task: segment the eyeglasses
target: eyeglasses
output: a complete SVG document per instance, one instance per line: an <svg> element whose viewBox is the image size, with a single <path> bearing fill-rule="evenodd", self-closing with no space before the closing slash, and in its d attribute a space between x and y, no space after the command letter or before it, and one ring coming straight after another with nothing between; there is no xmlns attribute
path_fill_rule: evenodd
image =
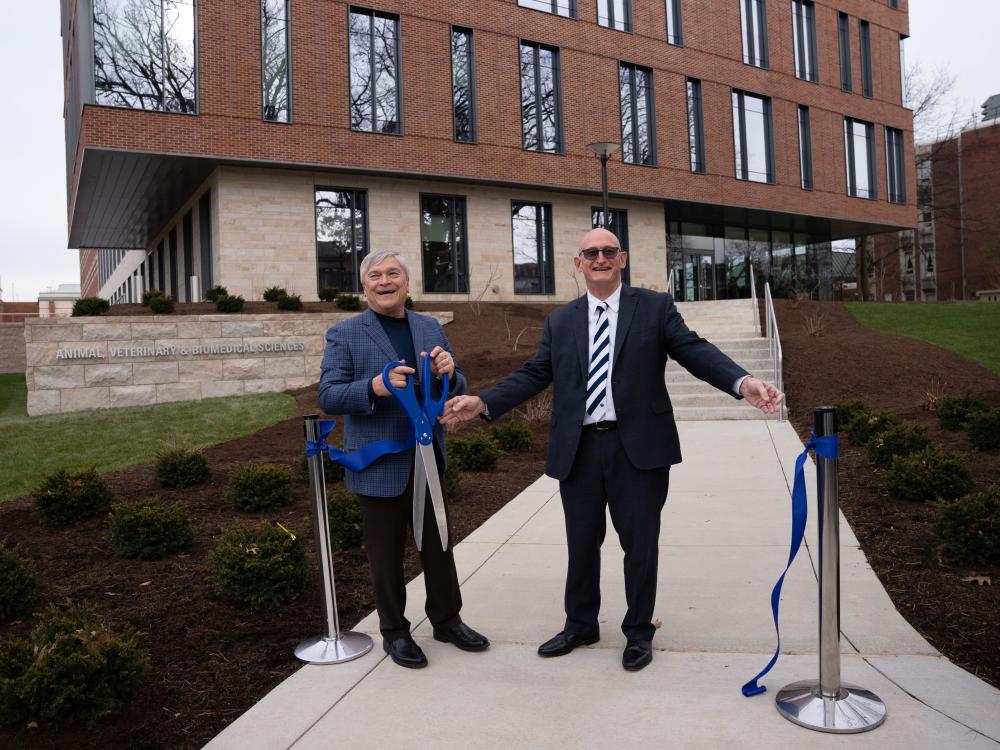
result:
<svg viewBox="0 0 1000 750"><path fill-rule="evenodd" d="M580 255L589 261L595 261L600 253L606 260L613 260L622 252L620 248L611 246L602 248L588 248L580 250Z"/></svg>

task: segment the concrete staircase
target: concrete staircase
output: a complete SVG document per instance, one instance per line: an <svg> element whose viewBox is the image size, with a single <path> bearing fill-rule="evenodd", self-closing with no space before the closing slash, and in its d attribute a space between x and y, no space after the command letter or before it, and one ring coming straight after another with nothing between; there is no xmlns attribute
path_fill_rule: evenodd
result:
<svg viewBox="0 0 1000 750"><path fill-rule="evenodd" d="M752 302L747 299L678 303L677 307L689 328L708 340L756 377L772 382L776 379L768 349L767 340L754 331ZM672 359L666 365L665 377L676 420L732 420L777 419L777 414L766 415L742 402L738 401L691 375Z"/></svg>

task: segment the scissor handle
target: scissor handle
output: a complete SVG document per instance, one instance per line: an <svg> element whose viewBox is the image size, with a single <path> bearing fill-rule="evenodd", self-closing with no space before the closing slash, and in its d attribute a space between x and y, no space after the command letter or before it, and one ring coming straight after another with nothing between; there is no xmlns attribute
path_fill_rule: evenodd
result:
<svg viewBox="0 0 1000 750"><path fill-rule="evenodd" d="M382 375L383 384L392 395L396 397L408 415L414 427L418 443L429 444L432 439L431 427L423 411L417 401L413 385L412 378L407 378L407 384L405 388L399 389L393 386L391 382L390 373L395 367L404 366L403 362L391 361L383 368Z"/></svg>
<svg viewBox="0 0 1000 750"><path fill-rule="evenodd" d="M432 426L443 410L444 404L447 399L449 384L449 377L447 373L444 374L442 380L442 392L440 398L436 400L432 399L432 384L434 380L431 368L431 358L429 354L425 356L423 364L423 378L422 382L423 394L423 402L424 412Z"/></svg>

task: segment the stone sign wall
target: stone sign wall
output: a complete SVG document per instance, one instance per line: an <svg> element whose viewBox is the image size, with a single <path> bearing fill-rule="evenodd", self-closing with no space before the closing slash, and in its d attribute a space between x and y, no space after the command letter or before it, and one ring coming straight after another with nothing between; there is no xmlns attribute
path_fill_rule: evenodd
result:
<svg viewBox="0 0 1000 750"><path fill-rule="evenodd" d="M26 355L27 409L30 416L268 392L297 388L318 382L327 328L357 313L101 317L33 319L26 322L24 332ZM452 313L430 313L443 324L452 320Z"/></svg>

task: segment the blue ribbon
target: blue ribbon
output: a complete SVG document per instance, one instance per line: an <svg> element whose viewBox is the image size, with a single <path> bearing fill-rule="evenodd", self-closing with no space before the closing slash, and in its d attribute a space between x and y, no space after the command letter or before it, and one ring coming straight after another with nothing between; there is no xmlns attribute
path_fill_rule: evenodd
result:
<svg viewBox="0 0 1000 750"><path fill-rule="evenodd" d="M326 443L326 438L335 427L336 420L319 420L320 435L318 440L314 441L306 440L306 456L311 457L325 452L331 460L352 471L359 472L384 455L401 452L405 450L412 449L415 444L415 437L411 434L407 441L380 440L368 444L354 451L346 452Z"/></svg>
<svg viewBox="0 0 1000 750"><path fill-rule="evenodd" d="M765 692L767 687L758 684L759 680L771 670L778 658L780 651L779 607L781 591L785 576L794 560L801 545L805 532L807 516L807 496L804 473L804 465L810 449L814 449L817 455L829 459L837 459L839 452L837 435L817 436L811 431L811 437L796 460L792 497L792 530L789 557L784 571L778 579L772 591L770 599L777 640L775 652L763 670L741 687L744 696L748 697Z"/></svg>

